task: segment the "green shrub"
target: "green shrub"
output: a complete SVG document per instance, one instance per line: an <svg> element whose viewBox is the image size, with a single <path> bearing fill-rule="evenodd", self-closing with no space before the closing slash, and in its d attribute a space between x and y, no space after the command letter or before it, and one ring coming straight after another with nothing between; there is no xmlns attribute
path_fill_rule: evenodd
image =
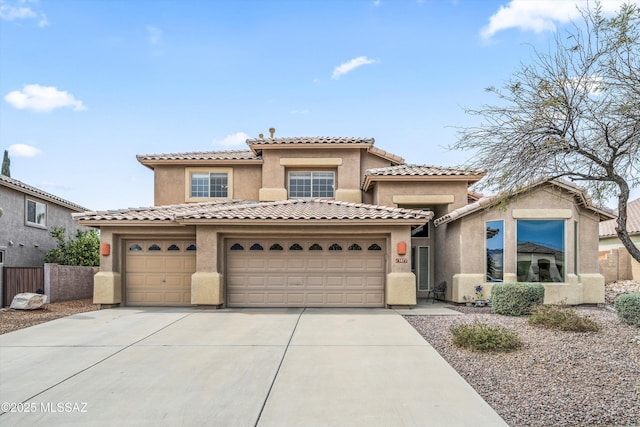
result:
<svg viewBox="0 0 640 427"><path fill-rule="evenodd" d="M492 309L495 313L512 316L520 316L530 314L533 307L542 304L544 300L544 286L539 283L501 283L493 285L491 292Z"/></svg>
<svg viewBox="0 0 640 427"><path fill-rule="evenodd" d="M507 352L516 350L522 346L522 342L517 333L507 328L500 326L490 326L484 323L480 323L476 322L471 324L461 324L451 327L451 331L453 335L452 343L456 346L461 347L476 351L489 352Z"/></svg>
<svg viewBox="0 0 640 427"><path fill-rule="evenodd" d="M600 329L599 325L591 319L580 315L573 310L563 305L540 305L533 308L531 317L527 320L530 325L543 327L549 329L553 329L565 331L582 332L594 332Z"/></svg>
<svg viewBox="0 0 640 427"><path fill-rule="evenodd" d="M630 293L628 294L623 294L617 297L614 302L614 306L619 320L630 325L640 326L640 293Z"/></svg>

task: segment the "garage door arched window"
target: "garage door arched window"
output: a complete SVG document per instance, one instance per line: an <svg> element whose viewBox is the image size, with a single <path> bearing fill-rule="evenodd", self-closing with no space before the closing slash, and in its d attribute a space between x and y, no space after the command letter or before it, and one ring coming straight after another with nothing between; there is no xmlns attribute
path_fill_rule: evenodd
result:
<svg viewBox="0 0 640 427"><path fill-rule="evenodd" d="M283 249L283 248L279 243L275 243L270 246L269 250L274 251L282 251Z"/></svg>
<svg viewBox="0 0 640 427"><path fill-rule="evenodd" d="M151 244L153 245L149 246L148 251L161 251L161 247L157 244Z"/></svg>
<svg viewBox="0 0 640 427"><path fill-rule="evenodd" d="M186 249L186 251L196 251L197 248L195 244L193 244L189 245Z"/></svg>
<svg viewBox="0 0 640 427"><path fill-rule="evenodd" d="M381 251L382 249L378 244L374 243L375 244L371 244L368 248L369 251Z"/></svg>
<svg viewBox="0 0 640 427"><path fill-rule="evenodd" d="M260 251L264 250L264 248L258 243L254 243L250 248L250 250L255 251L259 250Z"/></svg>
<svg viewBox="0 0 640 427"><path fill-rule="evenodd" d="M321 251L323 250L322 246L317 243L313 243L309 248L309 250L314 251Z"/></svg>
<svg viewBox="0 0 640 427"><path fill-rule="evenodd" d="M361 251L362 249L362 247L356 243L351 244L348 249L350 251Z"/></svg>
<svg viewBox="0 0 640 427"><path fill-rule="evenodd" d="M179 246L175 244L171 244L167 249L169 251L180 251L180 247Z"/></svg>
<svg viewBox="0 0 640 427"><path fill-rule="evenodd" d="M238 243L236 243L230 247L230 250L234 251L241 250L239 251L244 250L244 247Z"/></svg>
<svg viewBox="0 0 640 427"><path fill-rule="evenodd" d="M333 243L329 248L329 251L342 251L342 247L337 243Z"/></svg>
<svg viewBox="0 0 640 427"><path fill-rule="evenodd" d="M301 245L297 243L293 243L289 248L289 250L294 251L302 251L303 249Z"/></svg>
<svg viewBox="0 0 640 427"><path fill-rule="evenodd" d="M129 251L141 251L143 250L141 246L138 244L134 244L130 246Z"/></svg>

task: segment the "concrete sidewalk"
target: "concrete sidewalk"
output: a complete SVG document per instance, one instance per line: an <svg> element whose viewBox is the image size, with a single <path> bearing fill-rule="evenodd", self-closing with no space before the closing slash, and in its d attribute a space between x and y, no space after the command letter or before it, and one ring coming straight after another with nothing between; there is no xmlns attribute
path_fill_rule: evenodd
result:
<svg viewBox="0 0 640 427"><path fill-rule="evenodd" d="M0 336L0 400L3 404L0 425L92 425L329 426L505 426L504 422L476 393L397 312L381 309L266 309L255 310L143 309L119 308L80 314Z"/></svg>

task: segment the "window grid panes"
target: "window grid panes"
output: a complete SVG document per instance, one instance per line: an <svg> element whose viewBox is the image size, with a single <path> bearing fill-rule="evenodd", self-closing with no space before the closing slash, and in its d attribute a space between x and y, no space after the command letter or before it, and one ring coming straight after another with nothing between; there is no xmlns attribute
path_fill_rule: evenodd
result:
<svg viewBox="0 0 640 427"><path fill-rule="evenodd" d="M333 172L289 172L289 198L309 198L313 197L322 198L334 198L334 184L335 178Z"/></svg>
<svg viewBox="0 0 640 427"><path fill-rule="evenodd" d="M191 173L191 197L196 198L223 198L228 196L228 174L224 172L218 172L214 173Z"/></svg>

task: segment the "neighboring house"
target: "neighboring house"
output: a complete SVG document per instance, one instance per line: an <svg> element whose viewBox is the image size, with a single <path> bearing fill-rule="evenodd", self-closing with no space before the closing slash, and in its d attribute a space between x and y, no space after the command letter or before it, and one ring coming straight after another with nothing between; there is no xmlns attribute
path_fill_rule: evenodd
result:
<svg viewBox="0 0 640 427"><path fill-rule="evenodd" d="M7 266L34 267L43 265L45 253L57 246L56 240L49 235L50 230L55 227L64 227L70 237L75 236L77 229L87 230L88 228L79 224L71 218L71 214L88 210L81 206L7 176L0 175L0 206L3 210L3 215L0 219L0 260Z"/></svg>
<svg viewBox="0 0 640 427"><path fill-rule="evenodd" d="M565 298L571 304L604 302L604 279L598 274L597 223L612 216L592 206L577 187L562 183L539 183L504 205L470 192L468 187L484 177L481 170L406 164L400 157L376 148L371 138L321 137L247 139L249 150L141 155L138 162L154 171L155 207L74 214L77 222L101 229L101 269L94 281L94 302L104 304L145 305L206 305L236 307L378 307L415 305L418 298L430 296L435 284L447 281L447 300L461 303L477 284L492 285L487 281L518 280L517 269L538 270L526 279L546 281L550 302Z"/></svg>
<svg viewBox="0 0 640 427"><path fill-rule="evenodd" d="M57 246L57 242L49 233L53 227L65 227L68 236L75 236L77 229L87 230L87 227L80 225L72 219L71 214L86 211L86 208L4 175L0 175L0 207L4 213L0 217L0 267L43 267L46 253ZM2 288L2 274L0 274L0 291Z"/></svg>
<svg viewBox="0 0 640 427"><path fill-rule="evenodd" d="M618 238L615 229L616 225L616 219L601 222L599 231L600 241L600 271L604 275L607 282L622 280L631 280L640 281L640 263L634 260ZM640 198L627 203L627 230L631 239L637 247L640 247Z"/></svg>

